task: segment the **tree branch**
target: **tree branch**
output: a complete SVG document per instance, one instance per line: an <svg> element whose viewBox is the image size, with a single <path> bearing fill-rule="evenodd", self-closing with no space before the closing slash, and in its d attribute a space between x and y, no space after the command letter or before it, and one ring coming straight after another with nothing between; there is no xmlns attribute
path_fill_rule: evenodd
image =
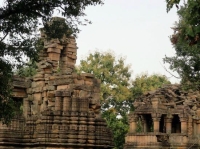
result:
<svg viewBox="0 0 200 149"><path fill-rule="evenodd" d="M160 63L161 65L165 70L167 72L172 76L178 79L182 79L181 78L176 76L169 71L168 71L166 67Z"/></svg>
<svg viewBox="0 0 200 149"><path fill-rule="evenodd" d="M8 34L8 31L3 38L2 38L0 42L1 42L5 39Z"/></svg>

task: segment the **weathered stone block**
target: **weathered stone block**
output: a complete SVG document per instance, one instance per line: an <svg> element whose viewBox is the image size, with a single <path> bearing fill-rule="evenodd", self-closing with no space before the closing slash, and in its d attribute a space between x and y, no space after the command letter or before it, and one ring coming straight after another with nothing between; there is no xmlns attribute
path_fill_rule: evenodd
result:
<svg viewBox="0 0 200 149"><path fill-rule="evenodd" d="M69 43L68 45L67 43L67 48L72 48L77 49L78 47L77 48L76 44Z"/></svg>
<svg viewBox="0 0 200 149"><path fill-rule="evenodd" d="M67 47L66 50L66 52L70 52L77 53L77 48L75 48Z"/></svg>
<svg viewBox="0 0 200 149"><path fill-rule="evenodd" d="M47 89L48 91L52 91L56 89L56 87L54 86L47 86Z"/></svg>
<svg viewBox="0 0 200 149"><path fill-rule="evenodd" d="M14 97L23 98L27 97L27 92L26 94L25 89L21 88L14 88L12 91L12 96Z"/></svg>
<svg viewBox="0 0 200 149"><path fill-rule="evenodd" d="M61 49L59 48L57 48L53 47L55 48L52 47L47 49L47 53L59 53L60 54L61 53Z"/></svg>
<svg viewBox="0 0 200 149"><path fill-rule="evenodd" d="M47 97L51 97L49 98L54 97L55 97L55 92L53 91L48 91L47 93Z"/></svg>
<svg viewBox="0 0 200 149"><path fill-rule="evenodd" d="M57 88L57 90L60 90L69 89L69 85L58 85Z"/></svg>
<svg viewBox="0 0 200 149"><path fill-rule="evenodd" d="M93 82L89 81L84 81L84 84L91 86L93 86Z"/></svg>
<svg viewBox="0 0 200 149"><path fill-rule="evenodd" d="M50 59L51 60L59 61L60 59L60 54L58 53L48 53L48 56Z"/></svg>
<svg viewBox="0 0 200 149"><path fill-rule="evenodd" d="M82 80L74 79L74 82L75 84L84 85L85 81L84 83L84 80Z"/></svg>
<svg viewBox="0 0 200 149"><path fill-rule="evenodd" d="M36 88L32 88L32 93L38 93L42 92L42 87L34 87Z"/></svg>
<svg viewBox="0 0 200 149"><path fill-rule="evenodd" d="M34 93L33 96L33 100L37 100L36 101L42 100L42 94L40 93Z"/></svg>
<svg viewBox="0 0 200 149"><path fill-rule="evenodd" d="M76 60L77 58L77 56L72 54L68 54L67 57L72 58L70 59Z"/></svg>

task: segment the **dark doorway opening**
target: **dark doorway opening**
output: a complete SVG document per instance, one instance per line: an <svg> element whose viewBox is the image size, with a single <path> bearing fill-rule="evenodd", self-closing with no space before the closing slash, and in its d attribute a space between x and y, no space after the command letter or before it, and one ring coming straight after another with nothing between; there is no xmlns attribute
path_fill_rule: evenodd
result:
<svg viewBox="0 0 200 149"><path fill-rule="evenodd" d="M176 114L177 115L173 115L172 124L172 133L181 133L181 123L178 115Z"/></svg>

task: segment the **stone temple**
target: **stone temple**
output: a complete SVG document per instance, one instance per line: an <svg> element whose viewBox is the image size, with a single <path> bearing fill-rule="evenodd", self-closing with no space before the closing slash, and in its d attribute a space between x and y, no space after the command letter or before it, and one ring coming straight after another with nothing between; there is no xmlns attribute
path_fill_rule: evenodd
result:
<svg viewBox="0 0 200 149"><path fill-rule="evenodd" d="M135 111L130 113L129 118L130 127L125 139L126 141L124 149L131 149L136 148L147 149L151 148L152 149L200 149L200 91L193 92L193 91L184 92L179 85L168 85L155 91L149 92L138 98L134 102Z"/></svg>
<svg viewBox="0 0 200 149"><path fill-rule="evenodd" d="M64 37L61 39L44 40L44 46L39 55L37 74L30 78L13 77L13 99L23 103L23 112L22 116L15 117L8 126L0 124L0 148L13 149L19 149L23 148L28 149L32 148L37 149L101 149L99 148L111 149L113 146L112 134L110 130L107 126L105 120L101 118L100 109L100 80L95 78L92 74L85 73L79 74L74 72L77 55L77 46L74 38L72 37L68 38ZM41 38L44 39L45 35L43 33Z"/></svg>

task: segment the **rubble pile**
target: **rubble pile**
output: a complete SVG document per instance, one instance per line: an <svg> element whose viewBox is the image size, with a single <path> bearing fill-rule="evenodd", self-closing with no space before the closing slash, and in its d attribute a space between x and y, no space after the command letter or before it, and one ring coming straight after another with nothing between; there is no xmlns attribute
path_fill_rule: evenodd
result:
<svg viewBox="0 0 200 149"><path fill-rule="evenodd" d="M165 86L157 90L148 92L136 99L135 98L134 106L136 109L138 108L142 109L143 106L151 105L152 107L152 99L158 99L158 107L165 109L169 109L170 108L171 110L176 109L184 109L184 113L185 112L189 115L194 117L192 118L197 118L197 114L196 112L198 108L199 106L200 108L200 92L198 91L194 91L190 90L188 91L184 91L182 90L180 85L165 85Z"/></svg>

